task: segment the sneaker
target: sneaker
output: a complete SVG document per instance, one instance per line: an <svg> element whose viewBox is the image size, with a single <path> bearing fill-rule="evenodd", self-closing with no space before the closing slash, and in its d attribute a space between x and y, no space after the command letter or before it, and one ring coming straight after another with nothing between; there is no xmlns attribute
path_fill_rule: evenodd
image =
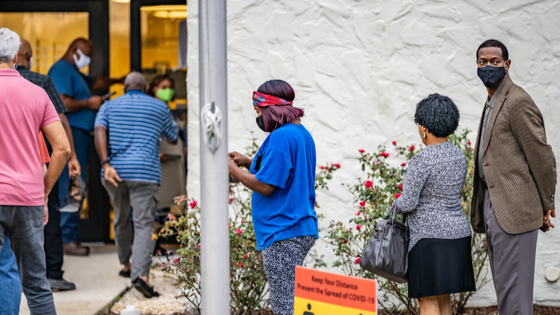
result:
<svg viewBox="0 0 560 315"><path fill-rule="evenodd" d="M49 285L50 283L51 291L53 292L68 291L75 290L76 288L75 284L67 281L63 279L48 279Z"/></svg>
<svg viewBox="0 0 560 315"><path fill-rule="evenodd" d="M119 276L126 278L130 278L131 276L131 271L130 269L126 271L124 269L119 272Z"/></svg>
<svg viewBox="0 0 560 315"><path fill-rule="evenodd" d="M137 278L137 279L133 281L134 287L143 295L147 298L159 297L159 293L155 291L154 291L153 287L151 287L144 281L140 278Z"/></svg>

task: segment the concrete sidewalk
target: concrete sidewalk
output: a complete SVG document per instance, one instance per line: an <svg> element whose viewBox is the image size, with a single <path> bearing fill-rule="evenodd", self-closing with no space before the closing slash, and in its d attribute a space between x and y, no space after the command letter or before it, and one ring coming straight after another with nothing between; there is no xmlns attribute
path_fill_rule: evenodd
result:
<svg viewBox="0 0 560 315"><path fill-rule="evenodd" d="M77 288L75 291L61 292L54 293L54 299L58 315L93 315L127 287L130 283L130 279L121 278L118 274L122 267L119 263L115 245L93 246L89 257L64 256L64 262L63 269L65 272L64 277L67 281L74 282ZM19 314L26 315L30 314L25 297L22 294L22 301Z"/></svg>

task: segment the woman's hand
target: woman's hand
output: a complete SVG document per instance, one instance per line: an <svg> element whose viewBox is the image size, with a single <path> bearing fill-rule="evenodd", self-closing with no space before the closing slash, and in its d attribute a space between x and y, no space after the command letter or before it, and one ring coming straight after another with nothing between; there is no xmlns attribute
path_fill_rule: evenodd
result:
<svg viewBox="0 0 560 315"><path fill-rule="evenodd" d="M244 167L248 169L250 168L252 161L252 160L245 156L237 152L230 152L229 154L230 160L234 161L236 164L242 167ZM230 168L231 171L231 166ZM231 161L230 164L231 165Z"/></svg>
<svg viewBox="0 0 560 315"><path fill-rule="evenodd" d="M235 161L230 157L228 161L229 165L229 174L232 175L234 174L235 170L239 169L239 167L237 166Z"/></svg>

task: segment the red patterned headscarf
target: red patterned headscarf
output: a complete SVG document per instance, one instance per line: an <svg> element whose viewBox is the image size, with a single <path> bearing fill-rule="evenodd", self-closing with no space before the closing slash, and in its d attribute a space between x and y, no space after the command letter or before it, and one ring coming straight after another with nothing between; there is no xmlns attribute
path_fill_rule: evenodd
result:
<svg viewBox="0 0 560 315"><path fill-rule="evenodd" d="M253 98L252 96L253 104L254 106L263 107L278 105L292 105L292 102L273 96L257 92L253 92Z"/></svg>

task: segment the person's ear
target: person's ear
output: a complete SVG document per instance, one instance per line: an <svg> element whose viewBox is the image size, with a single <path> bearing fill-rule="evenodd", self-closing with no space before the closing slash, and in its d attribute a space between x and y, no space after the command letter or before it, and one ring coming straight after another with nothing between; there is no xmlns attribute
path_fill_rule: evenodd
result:
<svg viewBox="0 0 560 315"><path fill-rule="evenodd" d="M16 53L13 60L14 64L17 64L18 52L16 52Z"/></svg>
<svg viewBox="0 0 560 315"><path fill-rule="evenodd" d="M505 64L504 66L506 71L509 71L509 69L511 65L511 61L509 58L505 63Z"/></svg>

